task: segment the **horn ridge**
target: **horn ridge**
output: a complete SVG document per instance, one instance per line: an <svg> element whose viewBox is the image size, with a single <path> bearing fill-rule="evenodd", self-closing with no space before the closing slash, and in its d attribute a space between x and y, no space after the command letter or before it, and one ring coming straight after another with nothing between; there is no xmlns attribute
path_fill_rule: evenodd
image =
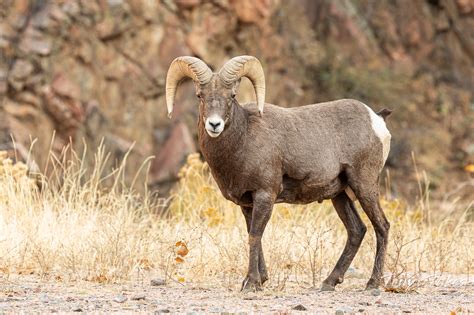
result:
<svg viewBox="0 0 474 315"><path fill-rule="evenodd" d="M225 86L230 86L237 80L245 76L252 82L256 94L257 104L260 114L263 113L265 94L265 81L264 72L260 62L257 58L253 56L244 55L233 58L224 64L218 74Z"/></svg>
<svg viewBox="0 0 474 315"><path fill-rule="evenodd" d="M182 56L174 59L171 64L168 71L166 81L166 101L168 112L168 116L170 117L173 110L174 100L177 87L181 80L187 77L191 78L192 80L201 84L207 84L211 79L213 74L210 68L201 59L190 56Z"/></svg>

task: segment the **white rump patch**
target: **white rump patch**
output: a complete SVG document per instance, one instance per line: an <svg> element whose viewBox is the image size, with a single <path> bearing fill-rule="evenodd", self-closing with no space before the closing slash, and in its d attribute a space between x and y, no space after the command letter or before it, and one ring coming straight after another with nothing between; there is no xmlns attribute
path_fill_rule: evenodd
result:
<svg viewBox="0 0 474 315"><path fill-rule="evenodd" d="M377 136L381 141L383 146L383 165L384 165L387 159L390 149L390 145L391 135L389 131L386 126L384 119L375 113L371 108L366 105L365 105L369 113L371 121L371 124L374 131Z"/></svg>

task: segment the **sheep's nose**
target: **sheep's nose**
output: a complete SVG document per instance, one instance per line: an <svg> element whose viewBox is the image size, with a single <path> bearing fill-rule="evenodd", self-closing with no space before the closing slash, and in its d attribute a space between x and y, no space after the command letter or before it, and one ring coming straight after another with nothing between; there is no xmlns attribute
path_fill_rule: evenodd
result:
<svg viewBox="0 0 474 315"><path fill-rule="evenodd" d="M209 120L209 124L213 127L214 130L220 126L221 122L219 121L214 123L210 121Z"/></svg>

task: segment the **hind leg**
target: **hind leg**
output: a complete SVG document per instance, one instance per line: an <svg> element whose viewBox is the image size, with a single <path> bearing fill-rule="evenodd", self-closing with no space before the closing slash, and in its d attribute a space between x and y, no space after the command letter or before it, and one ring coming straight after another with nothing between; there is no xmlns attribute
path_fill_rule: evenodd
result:
<svg viewBox="0 0 474 315"><path fill-rule="evenodd" d="M356 254L360 246L366 232L366 227L362 221L356 209L354 204L344 191L334 198L332 200L333 205L338 215L342 221L347 231L347 239L346 244L342 253L333 270L326 280L324 280L321 289L323 291L333 291L336 285L343 282L344 275Z"/></svg>
<svg viewBox="0 0 474 315"><path fill-rule="evenodd" d="M376 236L376 251L374 264L372 274L370 280L368 281L366 289L378 288L382 282L383 270L386 253L390 225L380 205L379 200L378 175L360 177L362 176L356 177L352 174L349 178L349 184L354 191L356 196L374 228ZM375 176L376 180L372 180Z"/></svg>

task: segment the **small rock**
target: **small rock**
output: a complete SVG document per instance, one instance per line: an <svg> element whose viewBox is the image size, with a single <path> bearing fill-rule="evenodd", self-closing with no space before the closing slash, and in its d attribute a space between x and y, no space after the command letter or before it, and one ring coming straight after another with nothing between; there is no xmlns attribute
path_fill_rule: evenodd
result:
<svg viewBox="0 0 474 315"><path fill-rule="evenodd" d="M365 312L365 309L363 308L359 308L358 311L358 312L362 313Z"/></svg>
<svg viewBox="0 0 474 315"><path fill-rule="evenodd" d="M75 305L77 306L73 306L71 310L74 312L83 312L83 309L81 305Z"/></svg>
<svg viewBox="0 0 474 315"><path fill-rule="evenodd" d="M13 68L11 72L12 77L16 79L23 79L25 78L32 73L33 69L33 66L29 61L21 59L19 59L15 61Z"/></svg>
<svg viewBox="0 0 474 315"><path fill-rule="evenodd" d="M51 85L51 86L54 92L59 95L72 98L73 99L79 99L80 97L80 90L79 86L72 81L63 73L60 73L55 76Z"/></svg>
<svg viewBox="0 0 474 315"><path fill-rule="evenodd" d="M114 297L114 301L118 303L124 303L127 299L127 297L123 295L116 295L118 296Z"/></svg>
<svg viewBox="0 0 474 315"><path fill-rule="evenodd" d="M336 315L342 315L346 313L353 313L353 312L352 308L344 306L345 307L341 307L336 310Z"/></svg>
<svg viewBox="0 0 474 315"><path fill-rule="evenodd" d="M374 305L370 302L359 302L360 305L369 306Z"/></svg>
<svg viewBox="0 0 474 315"><path fill-rule="evenodd" d="M19 46L21 50L25 52L30 53L32 52L40 55L45 56L49 55L52 49L52 42L50 39L46 38L33 38L25 37L21 42Z"/></svg>
<svg viewBox="0 0 474 315"><path fill-rule="evenodd" d="M166 313L170 313L170 310L168 309L162 309L156 312L155 313L155 314Z"/></svg>
<svg viewBox="0 0 474 315"><path fill-rule="evenodd" d="M373 296L380 296L381 294L381 290L379 289L374 289L370 291L370 294Z"/></svg>
<svg viewBox="0 0 474 315"><path fill-rule="evenodd" d="M68 18L67 16L59 7L55 6L51 6L49 10L49 16L53 19L60 22L64 22L68 20Z"/></svg>
<svg viewBox="0 0 474 315"><path fill-rule="evenodd" d="M403 313L412 313L412 311L410 310L404 309L406 310L402 310Z"/></svg>
<svg viewBox="0 0 474 315"><path fill-rule="evenodd" d="M307 309L304 305L300 304L297 305L292 308L294 310L302 311L306 311Z"/></svg>
<svg viewBox="0 0 474 315"><path fill-rule="evenodd" d="M257 293L253 292L246 292L248 293L244 293L244 295L242 299L245 300L255 300L259 299Z"/></svg>
<svg viewBox="0 0 474 315"><path fill-rule="evenodd" d="M139 301L137 300L145 300L146 297L145 294L138 294L133 296L132 295L131 300Z"/></svg>
<svg viewBox="0 0 474 315"><path fill-rule="evenodd" d="M382 307L397 308L401 307L399 305L387 302L376 301L377 306Z"/></svg>
<svg viewBox="0 0 474 315"><path fill-rule="evenodd" d="M37 29L44 30L48 30L53 28L58 25L53 20L49 18L49 10L40 10L34 14L30 19L30 21L31 25Z"/></svg>
<svg viewBox="0 0 474 315"><path fill-rule="evenodd" d="M74 1L68 1L64 3L62 7L62 11L71 16L73 16L77 15L80 11L80 7L78 3Z"/></svg>
<svg viewBox="0 0 474 315"><path fill-rule="evenodd" d="M166 281L162 279L152 279L150 282L151 286L161 286L166 285Z"/></svg>
<svg viewBox="0 0 474 315"><path fill-rule="evenodd" d="M101 22L96 25L96 28L98 35L99 38L104 40L109 39L120 34L120 32L118 32L118 28L114 19L110 17L107 17Z"/></svg>
<svg viewBox="0 0 474 315"><path fill-rule="evenodd" d="M39 300L43 303L49 303L50 301L49 297L48 296L43 294L43 295L40 296Z"/></svg>

